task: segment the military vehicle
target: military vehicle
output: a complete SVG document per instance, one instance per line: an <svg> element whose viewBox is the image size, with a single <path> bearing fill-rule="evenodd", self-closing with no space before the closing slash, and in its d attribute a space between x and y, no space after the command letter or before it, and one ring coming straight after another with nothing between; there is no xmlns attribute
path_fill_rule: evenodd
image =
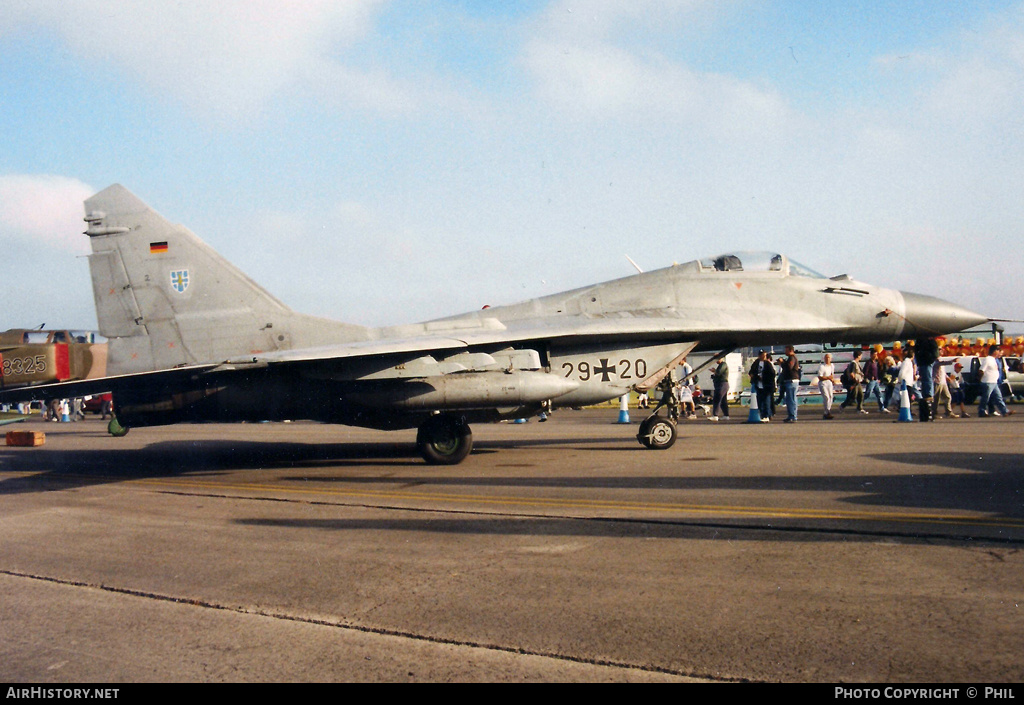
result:
<svg viewBox="0 0 1024 705"><path fill-rule="evenodd" d="M382 429L418 428L417 446L428 463L460 463L472 449L471 423L528 417L556 407L587 405L618 397L633 389L651 389L692 350L716 351L714 358L744 346L832 341L884 341L955 332L988 321L986 317L940 299L873 286L842 276L826 278L776 253L732 253L647 272L536 299L412 325L371 328L303 315L286 307L183 226L171 224L121 185L113 185L85 201L85 219L92 252L89 261L100 332L109 339L106 379L68 382L33 389L31 394L59 396L112 392L116 416L110 431L180 422L308 419ZM666 449L675 441L675 425L657 414L642 421L637 439L648 448ZM0 391L0 400L26 397L28 391Z"/></svg>
<svg viewBox="0 0 1024 705"><path fill-rule="evenodd" d="M0 334L0 388L7 389L50 382L99 378L106 375L107 346L105 342L99 342L95 333L88 331L11 329Z"/></svg>

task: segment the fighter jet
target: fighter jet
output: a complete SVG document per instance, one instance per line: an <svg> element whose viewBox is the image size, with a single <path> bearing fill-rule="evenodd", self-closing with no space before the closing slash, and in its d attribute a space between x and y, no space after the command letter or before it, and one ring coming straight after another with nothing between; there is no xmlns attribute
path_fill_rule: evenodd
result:
<svg viewBox="0 0 1024 705"><path fill-rule="evenodd" d="M100 332L109 342L106 378L34 388L34 395L64 396L112 391L116 416L109 430L118 435L130 428L184 422L306 419L381 429L418 428L417 447L427 463L459 463L472 451L471 423L528 417L558 407L587 405L613 399L631 390L651 388L694 349L728 352L739 346L836 341L884 341L957 332L989 319L940 299L867 285L844 276L825 278L779 254L731 254L694 261L523 302L411 325L373 329L300 314L285 306L184 227L173 225L120 185L113 185L85 201L90 267ZM649 448L668 448L675 439L674 423L657 415L643 421L638 438ZM0 399L16 400L17 391L0 394Z"/></svg>

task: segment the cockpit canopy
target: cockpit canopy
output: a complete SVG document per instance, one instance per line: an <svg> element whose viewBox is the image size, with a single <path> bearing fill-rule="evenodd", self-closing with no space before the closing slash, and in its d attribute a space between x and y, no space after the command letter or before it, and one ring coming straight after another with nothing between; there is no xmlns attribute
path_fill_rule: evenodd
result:
<svg viewBox="0 0 1024 705"><path fill-rule="evenodd" d="M745 252L728 253L699 260L699 264L702 270L725 272L781 272L786 274L816 278L827 278L819 273L780 254L766 251L743 251Z"/></svg>
<svg viewBox="0 0 1024 705"><path fill-rule="evenodd" d="M83 343L91 344L100 342L101 337L94 332L75 330L11 329L0 334L0 343L20 345L25 344Z"/></svg>

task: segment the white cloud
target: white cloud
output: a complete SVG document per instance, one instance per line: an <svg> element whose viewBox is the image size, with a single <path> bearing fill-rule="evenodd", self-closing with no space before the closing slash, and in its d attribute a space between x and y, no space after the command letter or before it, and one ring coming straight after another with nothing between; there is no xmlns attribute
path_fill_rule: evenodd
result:
<svg viewBox="0 0 1024 705"><path fill-rule="evenodd" d="M64 248L76 254L86 253L89 249L88 240L83 234L83 201L94 193L96 189L73 178L51 175L0 175L0 237L15 239L30 239L55 248Z"/></svg>
<svg viewBox="0 0 1024 705"><path fill-rule="evenodd" d="M583 0L557 0L550 5L541 18L542 30L545 34L576 42L583 42L593 39L602 39L625 26L656 26L662 28L675 28L687 22L691 22L702 13L714 13L719 5L724 4L716 0Z"/></svg>
<svg viewBox="0 0 1024 705"><path fill-rule="evenodd" d="M1024 64L1014 65L997 60L991 56L975 56L968 59L945 74L931 92L926 105L935 115L970 124L980 121L987 126L998 120L1019 117L1019 111L1024 105L1024 92L1021 87L1024 76Z"/></svg>
<svg viewBox="0 0 1024 705"><path fill-rule="evenodd" d="M640 122L682 122L720 132L759 133L781 126L790 116L789 108L778 92L730 76L694 70L634 41L617 41L631 29L664 35L688 21L699 11L707 10L711 5L697 0L682 3L659 0L628 2L606 0L575 5L567 2L554 3L523 50L523 64L534 78L541 98L574 117L600 120L629 118Z"/></svg>
<svg viewBox="0 0 1024 705"><path fill-rule="evenodd" d="M87 59L109 62L141 80L153 92L170 95L199 114L225 121L239 120L258 112L272 96L295 83L316 84L318 90L334 96L347 92L360 107L392 110L399 101L392 81L391 90L369 91L366 84L388 83L351 68L347 69L329 58L332 51L361 39L372 29L374 18L385 0L338 2L334 0L221 0L217 2L180 2L173 0L37 0L17 8L0 23L0 32L25 24L56 30L74 52ZM340 74L345 80L333 82Z"/></svg>
<svg viewBox="0 0 1024 705"><path fill-rule="evenodd" d="M409 114L423 107L445 104L454 105L456 100L442 91L432 92L423 85L413 85L409 82L395 77L380 69L358 70L325 57L310 61L296 77L298 86L313 98L313 102L323 102L336 109L352 108L387 115Z"/></svg>
<svg viewBox="0 0 1024 705"><path fill-rule="evenodd" d="M907 97L913 100L912 111L928 119L943 121L970 131L1004 126L1006 120L1019 120L1024 108L1024 5L1013 10L992 16L978 28L928 49L881 56L875 64L910 90Z"/></svg>

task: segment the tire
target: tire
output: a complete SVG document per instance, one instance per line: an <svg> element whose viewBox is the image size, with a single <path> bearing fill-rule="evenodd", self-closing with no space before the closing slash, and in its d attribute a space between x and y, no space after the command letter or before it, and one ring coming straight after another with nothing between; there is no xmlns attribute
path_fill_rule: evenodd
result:
<svg viewBox="0 0 1024 705"><path fill-rule="evenodd" d="M471 430L468 424L460 417L441 414L429 417L420 427L417 436L417 448L427 464L442 465L453 465L461 462L471 453L473 442Z"/></svg>
<svg viewBox="0 0 1024 705"><path fill-rule="evenodd" d="M650 416L641 421L636 438L645 447L650 448L650 441L649 437L650 427L653 421L657 417L653 416Z"/></svg>
<svg viewBox="0 0 1024 705"><path fill-rule="evenodd" d="M673 446L676 439L676 425L669 420L655 415L648 418L641 422L637 437L638 441L648 449L665 450Z"/></svg>

